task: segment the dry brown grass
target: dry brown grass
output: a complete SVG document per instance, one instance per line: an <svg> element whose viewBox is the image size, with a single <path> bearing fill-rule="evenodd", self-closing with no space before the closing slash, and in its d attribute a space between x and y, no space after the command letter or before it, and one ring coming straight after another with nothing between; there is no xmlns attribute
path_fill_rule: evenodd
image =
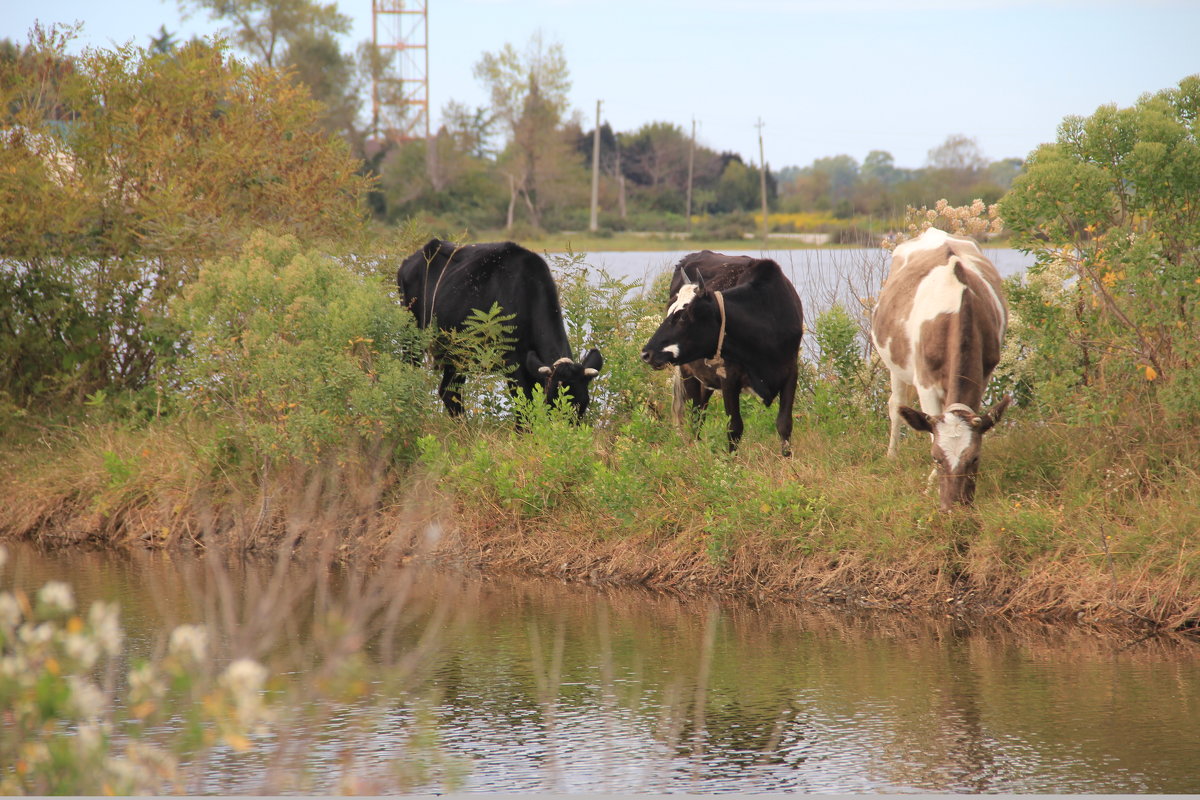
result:
<svg viewBox="0 0 1200 800"><path fill-rule="evenodd" d="M950 615L1079 623L1095 629L1193 631L1200 616L1200 588L1181 551L1170 569L1160 569L1164 555L1120 567L1083 542L1015 560L1002 539L979 535L980 521L936 516L928 536L905 539L888 550L869 552L825 546L812 553L798 549L795 539L769 531L746 531L715 558L701 524L681 513L673 529L613 536L602 514L570 506L541 518L528 519L482 497L454 497L415 470L401 476L378 454L360 453L335 465L300 467L259 475L254 482L198 473L193 442L184 430L133 432L97 428L74 434L79 441L34 445L23 454L10 452L0 489L9 500L0 516L0 537L35 541L42 545L171 548L270 553L284 547L298 558L392 565L423 561L473 569L542 576L603 586L631 585L687 597L717 594L760 601L777 600ZM862 504L863 485L849 479L832 481L817 463L803 459L784 461L749 448L746 456L772 480L822 485L838 505L854 510L853 499ZM832 532L843 520L817 519L816 530ZM133 465L125 474L113 463Z"/></svg>

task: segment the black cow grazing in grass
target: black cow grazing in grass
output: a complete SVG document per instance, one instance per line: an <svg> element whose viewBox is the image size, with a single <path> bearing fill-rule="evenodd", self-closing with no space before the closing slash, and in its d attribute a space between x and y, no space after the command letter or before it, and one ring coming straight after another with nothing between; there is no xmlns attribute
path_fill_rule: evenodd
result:
<svg viewBox="0 0 1200 800"><path fill-rule="evenodd" d="M435 322L439 330L460 330L475 310L488 311L497 303L504 315L513 315L512 347L504 354L510 389L531 398L534 385L542 385L547 402L552 402L564 391L579 416L584 415L589 403L589 387L604 362L599 350L588 350L579 362L574 361L567 338L557 289L547 264L540 256L512 242L459 245L434 238L404 261L397 272L397 282L405 303L422 329ZM464 378L447 355L435 353L443 372L438 392L450 414L459 415L463 410L460 391Z"/></svg>
<svg viewBox="0 0 1200 800"><path fill-rule="evenodd" d="M687 255L675 266L666 318L642 350L642 359L657 370L671 364L680 368L675 380L675 417L680 418L686 400L699 410L704 410L714 390L720 389L728 419L729 450L735 450L744 430L739 401L743 388L751 390L768 406L778 397L779 403L776 426L784 455L789 455L798 367L798 355L803 329L803 306L793 286L775 261L741 256L729 256L707 250Z"/></svg>

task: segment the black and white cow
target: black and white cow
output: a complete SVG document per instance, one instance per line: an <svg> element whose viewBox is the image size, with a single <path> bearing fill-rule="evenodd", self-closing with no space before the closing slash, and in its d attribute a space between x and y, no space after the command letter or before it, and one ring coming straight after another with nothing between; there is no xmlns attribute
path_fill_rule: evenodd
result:
<svg viewBox="0 0 1200 800"><path fill-rule="evenodd" d="M803 306L793 286L775 261L741 256L729 256L707 250L685 256L675 267L666 317L642 351L642 359L657 370L671 364L680 368L676 380L676 413L679 417L684 400L703 410L715 389L720 389L728 418L728 448L734 451L744 431L739 399L743 388L754 392L767 406L779 398L776 426L784 455L789 455L798 367L798 355L803 329Z"/></svg>
<svg viewBox="0 0 1200 800"><path fill-rule="evenodd" d="M565 391L578 415L582 417L589 404L589 386L602 367L603 357L597 349L588 350L578 362L574 361L565 330L557 288L546 262L538 255L512 242L459 245L434 238L404 261L396 273L399 290L421 329L434 322L440 330L460 330L474 310L488 311L497 303L504 315L513 315L513 345L504 355L511 389L531 398L534 385L542 385L548 403ZM438 358L443 373L438 392L451 415L463 413L460 391L464 379L453 362L442 353Z"/></svg>

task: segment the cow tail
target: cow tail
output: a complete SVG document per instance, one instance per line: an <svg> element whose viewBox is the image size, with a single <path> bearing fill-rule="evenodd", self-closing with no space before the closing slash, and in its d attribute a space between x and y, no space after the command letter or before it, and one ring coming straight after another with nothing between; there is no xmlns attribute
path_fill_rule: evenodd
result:
<svg viewBox="0 0 1200 800"><path fill-rule="evenodd" d="M676 425L681 427L684 426L686 418L686 405L687 397L684 388L684 379L680 370L676 367L673 372L672 387L672 417Z"/></svg>

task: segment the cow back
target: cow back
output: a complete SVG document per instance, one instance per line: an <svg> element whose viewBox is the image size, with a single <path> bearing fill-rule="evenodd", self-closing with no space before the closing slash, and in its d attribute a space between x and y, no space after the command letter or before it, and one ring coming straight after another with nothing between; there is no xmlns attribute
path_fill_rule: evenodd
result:
<svg viewBox="0 0 1200 800"><path fill-rule="evenodd" d="M1000 275L973 240L955 237L933 229L896 247L890 272L883 286L872 319L872 340L890 370L916 386L941 386L943 393L960 397L959 386L951 386L957 379L968 378L972 388L961 401L977 405L983 386L997 363L1007 322L1007 312Z"/></svg>
<svg viewBox="0 0 1200 800"><path fill-rule="evenodd" d="M706 290L723 292L727 300L734 299L753 309L753 313L728 329L727 348L733 339L752 343L753 359L734 362L738 368L755 377L755 381L770 388L763 393L773 396L780 381L794 366L803 332L803 305L793 285L775 261L744 256L731 256L706 250L684 256L677 264L672 279L670 304L674 302L684 283L703 279ZM709 387L718 388L721 379L717 370L703 358L680 365L681 375L693 377Z"/></svg>
<svg viewBox="0 0 1200 800"><path fill-rule="evenodd" d="M459 330L476 310L487 312L496 304L504 315L511 315L516 340L510 358L515 364L523 353L533 350L548 362L571 356L556 285L546 262L535 253L512 242L460 245L435 239L404 261L397 273L398 284L406 303L423 328L436 320L437 328L445 330Z"/></svg>

